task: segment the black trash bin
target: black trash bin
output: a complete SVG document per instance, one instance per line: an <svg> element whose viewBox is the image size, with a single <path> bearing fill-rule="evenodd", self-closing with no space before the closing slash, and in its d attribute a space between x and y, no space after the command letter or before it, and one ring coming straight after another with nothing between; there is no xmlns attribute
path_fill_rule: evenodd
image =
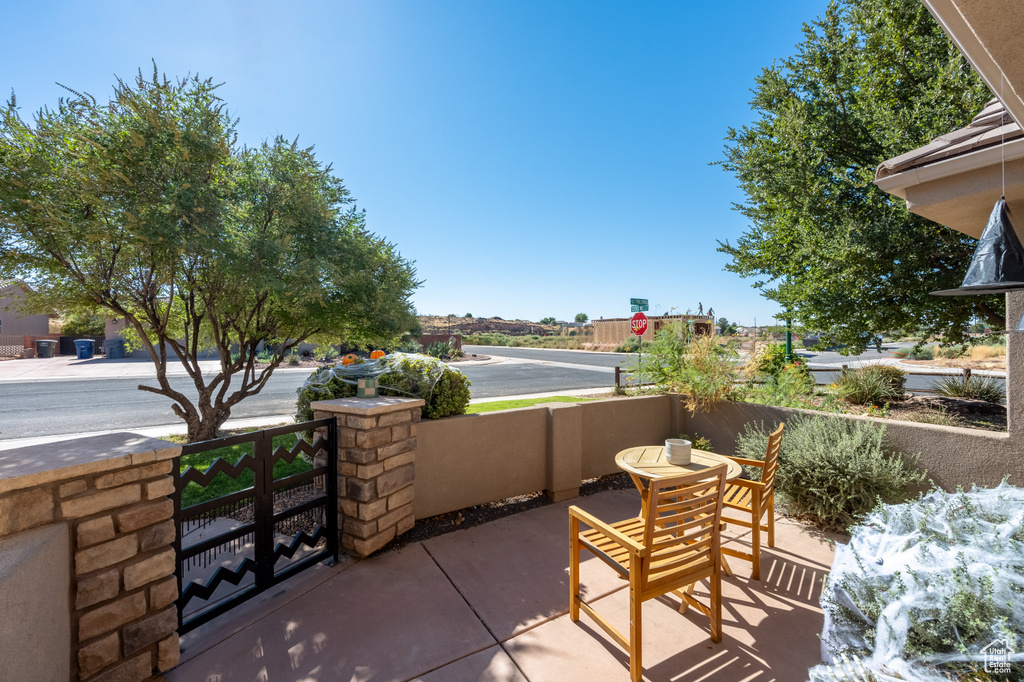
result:
<svg viewBox="0 0 1024 682"><path fill-rule="evenodd" d="M106 359L123 359L125 352L125 343L123 339L109 339L104 342L106 353Z"/></svg>
<svg viewBox="0 0 1024 682"><path fill-rule="evenodd" d="M94 355L94 341L90 339L79 339L74 341L74 343L76 350L77 359L91 359Z"/></svg>
<svg viewBox="0 0 1024 682"><path fill-rule="evenodd" d="M51 340L35 340L37 358L53 358L57 345L57 341Z"/></svg>

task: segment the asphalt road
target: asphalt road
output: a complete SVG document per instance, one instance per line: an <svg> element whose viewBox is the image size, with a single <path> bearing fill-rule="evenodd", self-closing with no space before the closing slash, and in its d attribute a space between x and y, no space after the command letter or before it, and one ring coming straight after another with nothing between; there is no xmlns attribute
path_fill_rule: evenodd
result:
<svg viewBox="0 0 1024 682"><path fill-rule="evenodd" d="M171 399L136 389L140 383L156 385L153 379L85 379L0 383L0 440L122 429L127 430L182 423L171 411ZM471 398L486 398L576 389L607 388L614 384L614 365L625 357L577 352L547 351L540 349L500 349L503 356L511 359L492 364L459 367L471 381ZM243 401L232 410L232 419L294 414L296 393L308 376L307 372L279 372L273 375L262 392ZM175 389L193 397L197 394L188 377L173 377L169 380ZM493 349L480 347L469 352L486 352Z"/></svg>
<svg viewBox="0 0 1024 682"><path fill-rule="evenodd" d="M137 390L139 383L155 385L155 381L134 379L77 379L27 382L0 382L0 440L181 424L171 410L171 400L162 396ZM471 380L471 396L475 399L579 389L602 389L614 385L614 367L628 365L633 357L624 355L526 348L466 346L466 351L489 355L502 361L491 364L458 367ZM297 390L309 374L305 372L276 372L261 393L244 401L232 410L232 419L294 414ZM815 353L799 350L812 366L835 366L837 373L815 372L818 383L828 383L836 378L841 364L892 356L891 347L883 354L871 351L860 356L842 356L837 353ZM906 389L913 391L931 387L935 381L932 377L908 376ZM172 386L188 395L196 395L187 377L171 378Z"/></svg>

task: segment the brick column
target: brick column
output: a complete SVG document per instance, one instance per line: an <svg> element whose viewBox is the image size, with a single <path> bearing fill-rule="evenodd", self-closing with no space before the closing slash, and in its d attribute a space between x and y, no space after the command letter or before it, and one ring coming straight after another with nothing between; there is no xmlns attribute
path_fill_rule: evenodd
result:
<svg viewBox="0 0 1024 682"><path fill-rule="evenodd" d="M414 523L412 504L414 493L416 432L424 400L380 397L368 399L354 398L312 402L315 418L337 417L339 496L339 522L342 549L358 558L366 557L412 527Z"/></svg>
<svg viewBox="0 0 1024 682"><path fill-rule="evenodd" d="M179 657L177 626L174 542L172 465L181 448L165 441L119 433L0 452L0 540L17 544L20 531L61 523L67 527L71 541L70 602L71 679L93 682L141 682L176 665ZM52 461L62 468L45 469Z"/></svg>

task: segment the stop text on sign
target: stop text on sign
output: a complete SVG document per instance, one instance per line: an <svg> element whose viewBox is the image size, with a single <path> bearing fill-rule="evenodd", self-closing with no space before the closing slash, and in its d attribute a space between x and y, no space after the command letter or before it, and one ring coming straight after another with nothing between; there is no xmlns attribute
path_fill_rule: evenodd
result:
<svg viewBox="0 0 1024 682"><path fill-rule="evenodd" d="M642 312L638 312L631 318L630 327L632 333L638 336L642 336L646 330L648 325L648 321L646 316Z"/></svg>

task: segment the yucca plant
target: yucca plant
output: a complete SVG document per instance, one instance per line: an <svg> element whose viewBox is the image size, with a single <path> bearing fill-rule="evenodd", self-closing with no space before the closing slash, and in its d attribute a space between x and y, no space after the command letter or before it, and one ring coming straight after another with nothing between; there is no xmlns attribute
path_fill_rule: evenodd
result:
<svg viewBox="0 0 1024 682"><path fill-rule="evenodd" d="M878 405L903 399L904 395L904 373L898 368L881 365L874 365L852 370L844 370L837 384L837 392L843 399L852 404L861 405L867 404Z"/></svg>
<svg viewBox="0 0 1024 682"><path fill-rule="evenodd" d="M936 382L936 391L942 396L975 399L997 404L1005 398L1005 391L998 381L990 377L984 377L957 375L943 377Z"/></svg>

